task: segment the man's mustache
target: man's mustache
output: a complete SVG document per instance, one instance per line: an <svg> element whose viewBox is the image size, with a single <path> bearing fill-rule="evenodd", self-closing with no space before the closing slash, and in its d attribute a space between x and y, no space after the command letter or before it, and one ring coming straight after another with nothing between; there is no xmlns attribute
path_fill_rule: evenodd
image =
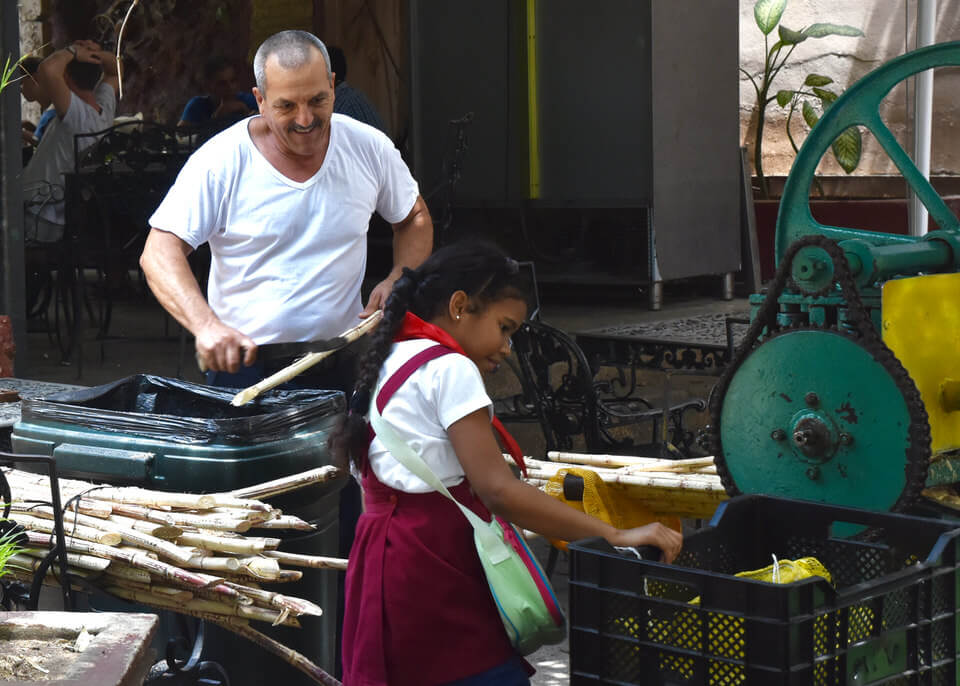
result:
<svg viewBox="0 0 960 686"><path fill-rule="evenodd" d="M315 118L308 126L302 126L295 123L291 123L288 128L288 131L300 133L308 133L319 127L322 123L319 118Z"/></svg>

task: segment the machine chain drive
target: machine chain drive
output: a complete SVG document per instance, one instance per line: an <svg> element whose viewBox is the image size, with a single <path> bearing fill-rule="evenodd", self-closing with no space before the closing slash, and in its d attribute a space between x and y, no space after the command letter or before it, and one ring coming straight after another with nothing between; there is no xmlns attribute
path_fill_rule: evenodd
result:
<svg viewBox="0 0 960 686"><path fill-rule="evenodd" d="M926 483L930 457L931 435L927 412L916 385L899 360L883 341L872 322L868 312L860 297L853 275L843 250L835 241L823 236L806 236L797 240L788 248L769 287L764 301L747 331L744 338L710 396L709 403L711 422L708 433L711 448L715 456L716 468L727 493L732 497L741 493L730 472L723 451L721 417L724 400L731 382L743 363L759 345L775 336L798 330L830 330L856 341L889 374L904 398L910 420L905 469L905 487L891 510L900 511L910 506L919 498ZM811 298L834 293L838 285L846 305L846 316L842 328L811 325L784 325L778 324L779 298L787 289L803 293ZM804 290L795 283L791 275L793 261L800 251L812 247L820 248L829 255L833 264L833 281L816 291Z"/></svg>

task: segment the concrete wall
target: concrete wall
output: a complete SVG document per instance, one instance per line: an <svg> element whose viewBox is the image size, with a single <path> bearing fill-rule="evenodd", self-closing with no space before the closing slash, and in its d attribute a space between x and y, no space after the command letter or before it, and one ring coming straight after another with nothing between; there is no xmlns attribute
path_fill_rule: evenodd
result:
<svg viewBox="0 0 960 686"><path fill-rule="evenodd" d="M796 31L816 22L847 24L861 29L865 35L858 38L832 36L820 39L809 39L798 46L771 89L771 96L779 89L796 89L810 72L832 77L836 83L829 87L844 88L885 62L915 47L917 0L789 0L781 23ZM960 69L942 69L934 72L934 112L931 171L935 174L960 175L960 137L956 134L960 121L960 100L954 96L960 91ZM763 145L764 171L767 176L787 174L795 156L785 133L785 111L774 101L769 105ZM884 121L909 153L913 149L911 120L914 86L912 80L895 88L885 100L881 109ZM764 39L753 17L754 0L740 0L740 45L741 67L753 75L762 69L764 56ZM960 0L938 0L936 42L960 40ZM740 90L740 112L742 140L752 151L756 124L756 95L750 83L741 73ZM872 136L865 135L863 157L855 174L899 174ZM799 114L794 114L792 131L799 146L808 131ZM828 175L845 175L829 154L821 164L821 171ZM771 46L777 39L775 31L769 37Z"/></svg>

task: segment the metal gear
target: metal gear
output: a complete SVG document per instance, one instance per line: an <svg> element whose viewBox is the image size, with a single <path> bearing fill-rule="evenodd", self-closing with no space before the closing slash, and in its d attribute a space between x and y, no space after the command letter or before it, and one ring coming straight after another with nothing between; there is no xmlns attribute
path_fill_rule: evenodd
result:
<svg viewBox="0 0 960 686"><path fill-rule="evenodd" d="M710 431L717 469L726 490L732 496L741 492L731 473L723 447L723 407L732 382L748 358L764 346L787 334L806 331L812 333L817 341L816 333L841 337L822 340L826 342L849 341L858 347L884 371L903 399L909 421L904 459L904 487L889 509L900 512L916 501L925 485L930 458L930 428L926 410L915 384L898 359L883 342L872 323L861 300L844 253L833 240L820 236L809 236L798 240L788 249L768 290L765 300L741 344L710 397L711 426ZM793 287L791 272L794 258L803 248L820 247L833 261L833 280L818 289L818 295L826 294L839 286L846 304L846 319L843 328L802 325L782 326L777 322L778 300L789 284ZM832 420L811 415L807 424L794 424L802 440L837 442L841 440L840 434L830 435ZM817 461L824 458L810 455L810 471L806 477L814 481L819 474ZM810 453L822 452L828 448L807 446ZM757 429L769 440L769 429L758 425ZM776 495L788 496L796 494L787 491ZM795 420L799 422L806 417L801 414ZM797 457L804 459L802 447Z"/></svg>

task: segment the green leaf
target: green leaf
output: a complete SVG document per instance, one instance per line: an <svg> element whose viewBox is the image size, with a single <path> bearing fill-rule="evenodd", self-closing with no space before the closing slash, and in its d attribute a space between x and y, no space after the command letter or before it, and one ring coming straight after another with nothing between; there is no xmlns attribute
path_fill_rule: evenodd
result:
<svg viewBox="0 0 960 686"><path fill-rule="evenodd" d="M802 112L803 118L807 125L812 129L819 120L819 115L810 103L805 100L802 106Z"/></svg>
<svg viewBox="0 0 960 686"><path fill-rule="evenodd" d="M792 30L780 24L778 31L781 41L785 45L794 45L805 41L807 37L804 33Z"/></svg>
<svg viewBox="0 0 960 686"><path fill-rule="evenodd" d="M827 107L837 100L838 95L831 90L814 87L812 91L821 101L826 109Z"/></svg>
<svg viewBox="0 0 960 686"><path fill-rule="evenodd" d="M758 0L754 7L754 17L759 28L764 35L768 35L778 24L786 7L787 0Z"/></svg>
<svg viewBox="0 0 960 686"><path fill-rule="evenodd" d="M776 95L776 100L780 107L786 107L792 99L794 95L794 91L788 90L779 90Z"/></svg>
<svg viewBox="0 0 960 686"><path fill-rule="evenodd" d="M856 37L865 35L860 29L847 25L841 25L826 23L815 23L804 29L802 33L811 38L820 38L831 35Z"/></svg>
<svg viewBox="0 0 960 686"><path fill-rule="evenodd" d="M856 168L860 160L862 149L862 138L858 127L854 126L847 129L838 136L831 146L834 155L837 161L847 174L851 174Z"/></svg>
<svg viewBox="0 0 960 686"><path fill-rule="evenodd" d="M804 86L819 87L827 85L833 82L833 79L826 76L811 73L806 78L804 82Z"/></svg>

